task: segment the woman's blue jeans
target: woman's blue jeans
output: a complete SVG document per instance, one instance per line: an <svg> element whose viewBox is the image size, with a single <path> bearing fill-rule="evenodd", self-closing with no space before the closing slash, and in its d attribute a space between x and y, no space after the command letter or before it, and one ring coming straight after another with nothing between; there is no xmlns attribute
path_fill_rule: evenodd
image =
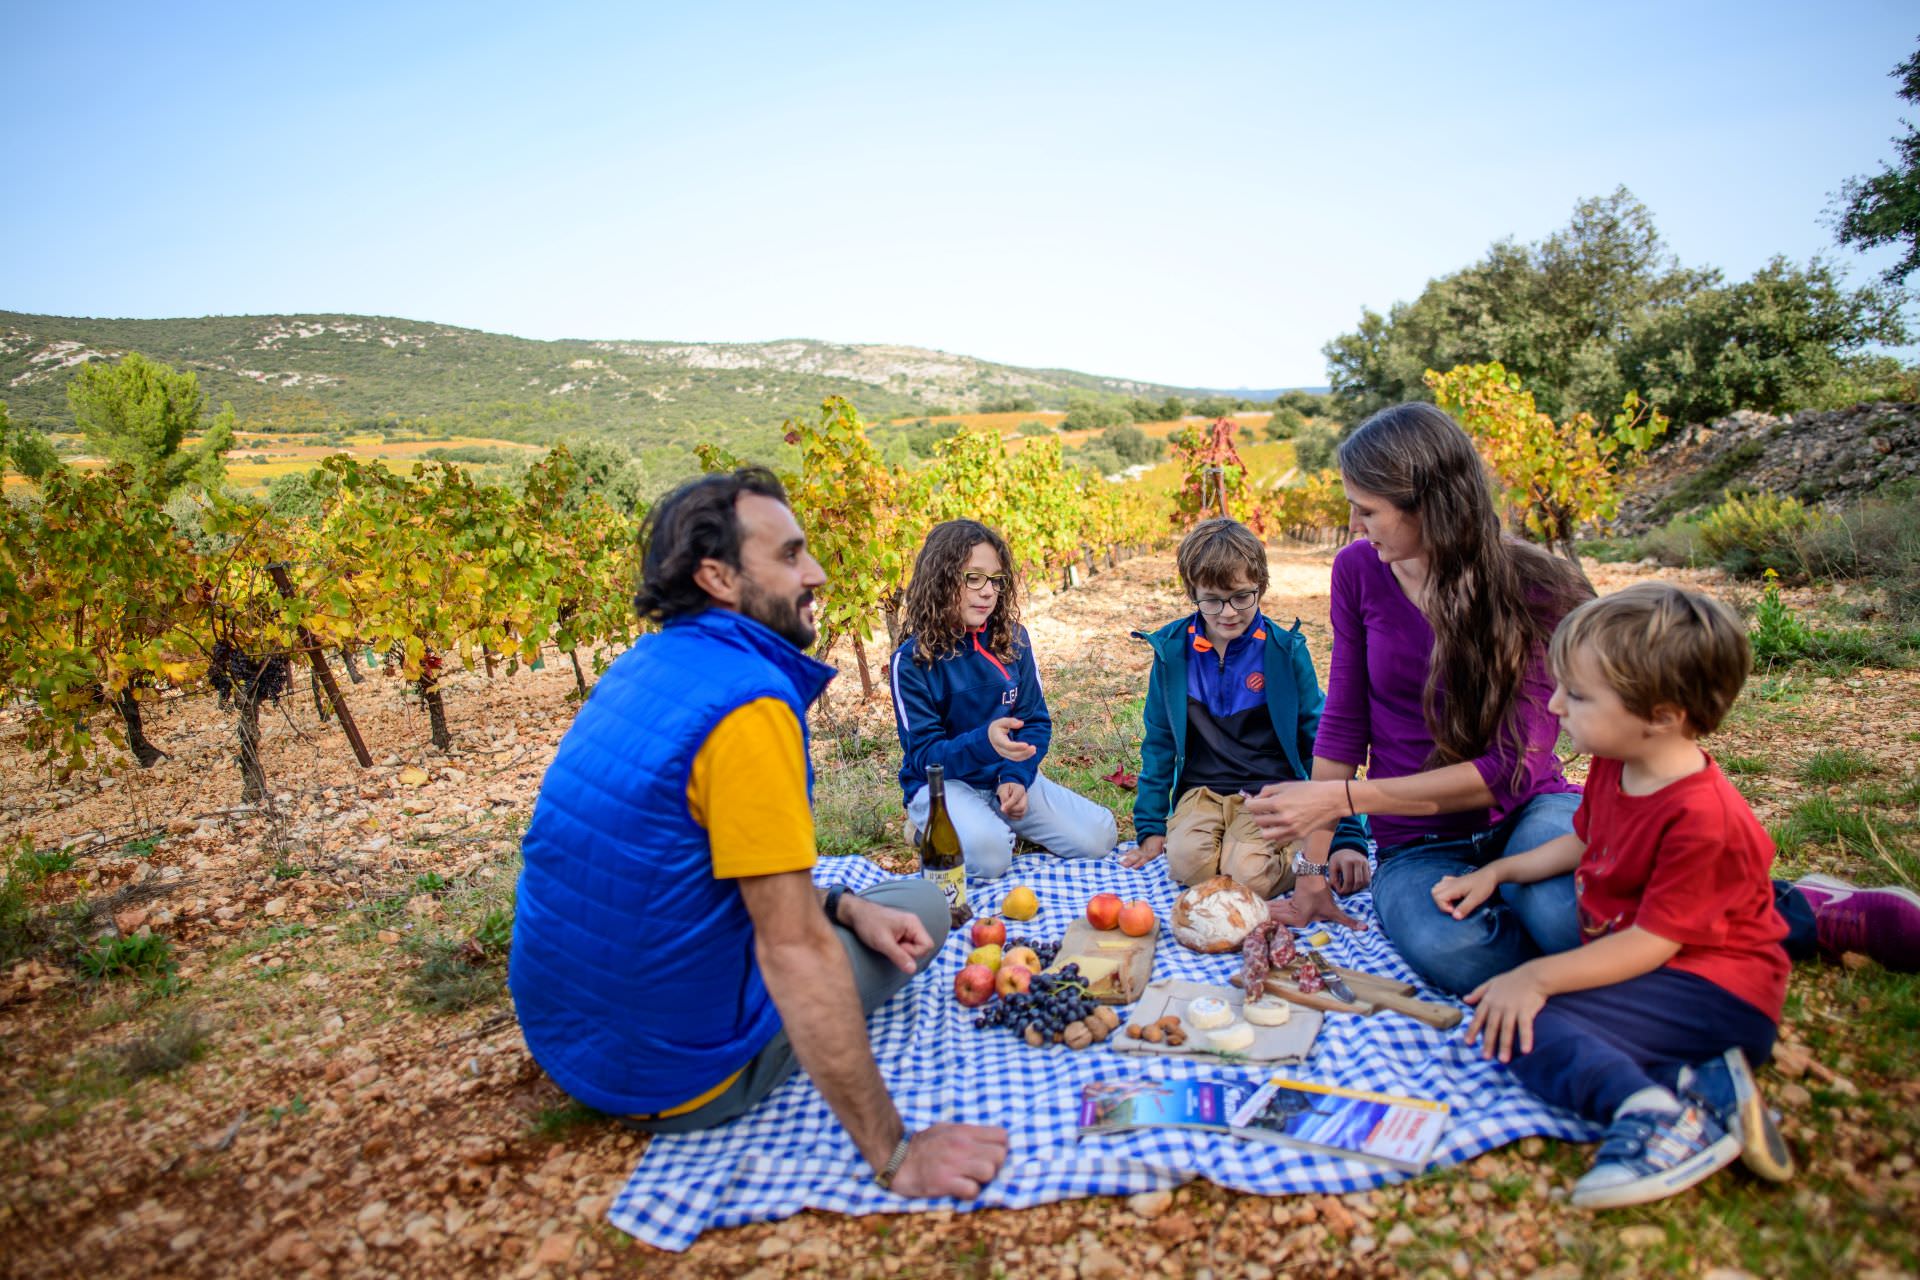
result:
<svg viewBox="0 0 1920 1280"><path fill-rule="evenodd" d="M1499 857L1524 853L1572 830L1572 820L1581 798L1578 793L1539 794L1491 830L1464 837L1430 837L1382 851L1372 883L1373 904L1384 931L1408 962L1434 986L1464 996L1485 981L1539 956L1571 949L1581 941L1574 879L1570 873L1532 884L1508 884L1464 920L1455 920L1435 904L1431 890L1444 876L1468 874Z"/></svg>

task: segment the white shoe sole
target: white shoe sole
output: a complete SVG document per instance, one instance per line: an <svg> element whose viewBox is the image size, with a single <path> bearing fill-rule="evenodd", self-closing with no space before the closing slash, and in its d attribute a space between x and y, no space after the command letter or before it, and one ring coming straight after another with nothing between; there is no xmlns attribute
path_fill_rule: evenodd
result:
<svg viewBox="0 0 1920 1280"><path fill-rule="evenodd" d="M1891 894L1920 908L1920 894L1911 889L1897 885L1862 886L1838 877L1815 873L1803 877L1794 883L1828 890L1841 894L1866 893Z"/></svg>
<svg viewBox="0 0 1920 1280"><path fill-rule="evenodd" d="M1600 1210L1632 1206L1665 1199L1689 1189L1741 1158L1741 1138L1734 1134L1726 1134L1721 1140L1679 1165L1662 1173L1611 1186L1583 1190L1578 1181L1572 1190L1570 1201L1575 1208Z"/></svg>
<svg viewBox="0 0 1920 1280"><path fill-rule="evenodd" d="M1740 1159L1749 1172L1766 1181L1781 1183L1789 1181L1794 1173L1793 1157L1766 1106L1765 1101L1743 1053L1738 1048L1728 1050L1724 1056L1735 1088L1742 1145Z"/></svg>

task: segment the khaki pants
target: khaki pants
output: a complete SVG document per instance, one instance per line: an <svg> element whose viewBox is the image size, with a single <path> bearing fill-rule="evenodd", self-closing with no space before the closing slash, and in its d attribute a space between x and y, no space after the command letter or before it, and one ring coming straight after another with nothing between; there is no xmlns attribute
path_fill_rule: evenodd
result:
<svg viewBox="0 0 1920 1280"><path fill-rule="evenodd" d="M1280 850L1264 838L1244 809L1245 797L1238 795L1224 796L1202 786L1183 793L1168 823L1165 853L1170 874L1177 883L1192 886L1218 874L1228 875L1266 899L1293 889L1292 849Z"/></svg>

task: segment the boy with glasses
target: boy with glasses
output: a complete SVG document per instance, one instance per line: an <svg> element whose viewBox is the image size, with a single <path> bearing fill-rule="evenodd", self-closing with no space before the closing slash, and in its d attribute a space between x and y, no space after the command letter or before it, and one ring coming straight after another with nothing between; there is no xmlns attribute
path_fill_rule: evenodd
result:
<svg viewBox="0 0 1920 1280"><path fill-rule="evenodd" d="M1283 631L1261 613L1258 605L1270 578L1264 545L1250 530L1233 519L1217 518L1198 524L1182 542L1177 557L1180 579L1196 611L1151 633L1134 632L1153 646L1134 822L1139 846L1122 858L1126 866L1139 867L1166 853L1171 878L1187 886L1224 873L1267 898L1290 891L1301 866L1328 877L1337 892L1354 893L1369 882L1365 818L1348 818L1309 839L1329 842L1334 853L1315 862L1297 861L1265 839L1245 811L1245 801L1268 783L1307 778L1323 697L1299 623Z"/></svg>

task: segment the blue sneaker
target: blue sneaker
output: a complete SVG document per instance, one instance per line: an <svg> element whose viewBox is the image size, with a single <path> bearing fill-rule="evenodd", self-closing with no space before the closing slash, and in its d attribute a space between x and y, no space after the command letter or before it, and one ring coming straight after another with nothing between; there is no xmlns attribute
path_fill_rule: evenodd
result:
<svg viewBox="0 0 1920 1280"><path fill-rule="evenodd" d="M1682 1069L1676 1089L1680 1096L1710 1109L1725 1129L1741 1136L1740 1160L1750 1172L1767 1181L1786 1182L1792 1177L1795 1163L1763 1098L1742 1050L1730 1047L1721 1057Z"/></svg>
<svg viewBox="0 0 1920 1280"><path fill-rule="evenodd" d="M1592 1168L1572 1188L1571 1203L1578 1208L1605 1209L1646 1203L1675 1195L1739 1159L1742 1143L1738 1134L1728 1132L1711 1110L1696 1104L1676 1104L1673 1095L1664 1090L1646 1089L1628 1099L1605 1131Z"/></svg>

